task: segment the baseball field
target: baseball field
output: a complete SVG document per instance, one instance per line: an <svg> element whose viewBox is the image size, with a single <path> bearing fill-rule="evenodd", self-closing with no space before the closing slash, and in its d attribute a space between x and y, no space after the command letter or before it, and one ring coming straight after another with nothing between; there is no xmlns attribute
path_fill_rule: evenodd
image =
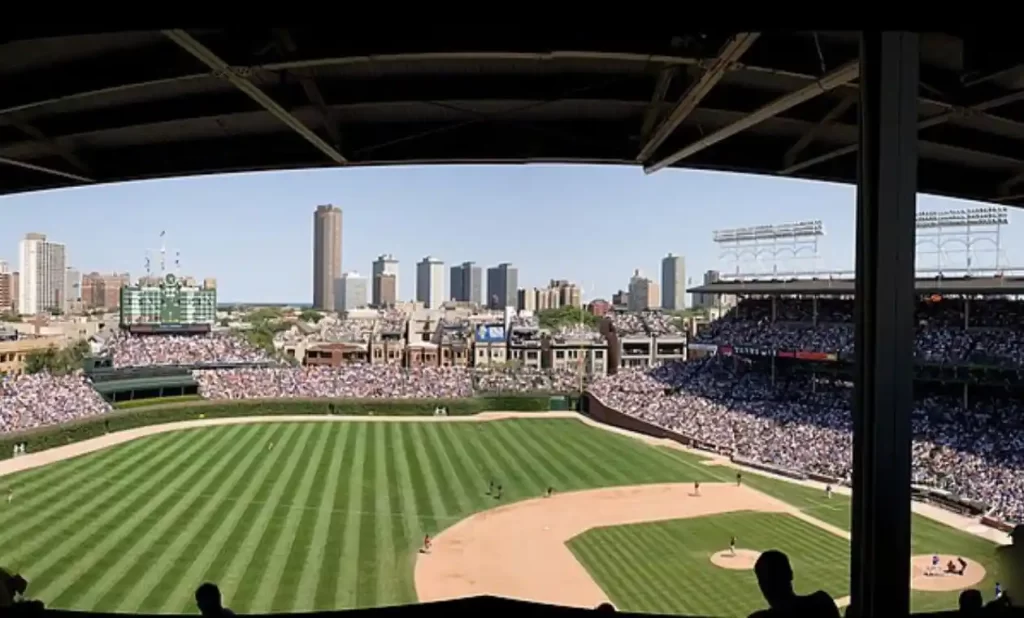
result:
<svg viewBox="0 0 1024 618"><path fill-rule="evenodd" d="M811 488L745 472L741 487L725 463L589 426L575 419L533 414L533 418L423 418L235 423L159 433L0 478L0 565L27 576L31 595L59 608L114 612L195 613L192 591L202 581L216 582L235 612L280 612L390 605L476 594L494 594L583 606L609 599L625 611L743 616L763 604L750 568L758 551L782 548L793 561L798 592L823 588L839 600L847 594L849 500ZM993 543L915 515L914 554L962 556L970 562L969 578L916 577L914 608L920 610L955 606L956 589L970 580L988 592L996 580ZM425 534L434 538L429 552L420 552ZM732 536L737 537L738 556L727 555ZM491 480L502 486L500 499L488 486Z"/></svg>

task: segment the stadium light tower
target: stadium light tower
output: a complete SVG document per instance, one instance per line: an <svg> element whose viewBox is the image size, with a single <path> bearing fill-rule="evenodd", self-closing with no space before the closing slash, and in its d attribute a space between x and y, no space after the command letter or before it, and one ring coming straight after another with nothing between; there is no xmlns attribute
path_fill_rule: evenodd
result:
<svg viewBox="0 0 1024 618"><path fill-rule="evenodd" d="M145 269L147 278L152 277L151 266L152 262L151 255L157 255L159 259L159 276L162 281L168 271L166 261L168 251L165 239L166 231L160 231L160 249L148 249L145 261ZM173 274L180 275L179 269L180 267L180 250L174 250L175 257Z"/></svg>
<svg viewBox="0 0 1024 618"><path fill-rule="evenodd" d="M927 211L918 213L916 217L916 264L918 272L935 273L941 276L946 273L963 273L969 275L978 271L993 271L998 274L1005 266L1006 255L1001 243L1002 228L1010 223L1007 208L1002 206L987 206L975 208L940 211ZM927 257L934 256L933 260Z"/></svg>
<svg viewBox="0 0 1024 618"><path fill-rule="evenodd" d="M794 276L818 274L819 258L819 241L826 233L821 219L794 223L779 224L717 230L713 231L713 241L720 247L719 258L723 275L729 274L737 278L749 276L782 275Z"/></svg>

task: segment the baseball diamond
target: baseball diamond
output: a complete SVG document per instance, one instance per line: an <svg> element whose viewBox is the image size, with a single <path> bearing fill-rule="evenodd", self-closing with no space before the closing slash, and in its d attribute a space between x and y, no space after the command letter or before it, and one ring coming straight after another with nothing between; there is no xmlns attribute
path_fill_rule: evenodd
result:
<svg viewBox="0 0 1024 618"><path fill-rule="evenodd" d="M28 456L55 460L72 453L88 453L0 478L0 487L14 491L14 499L0 508L0 552L9 566L31 580L35 596L54 608L141 613L193 612L195 582L216 581L233 610L257 613L382 606L474 594L492 594L586 607L607 599L628 611L724 615L751 611L762 603L752 571L718 567L710 559L736 537L739 552L781 549L792 557L798 591L821 587L842 603L847 591L849 498L745 470L739 488L727 461L668 447L662 442L605 427L570 413L491 414L474 417L327 417L227 418L150 426ZM915 514L914 553L964 557L978 567L972 585L992 586L996 576L992 543ZM955 606L955 580L947 586L913 592L916 610ZM426 535L432 537L429 552L420 552ZM3 462L8 469L25 458Z"/></svg>

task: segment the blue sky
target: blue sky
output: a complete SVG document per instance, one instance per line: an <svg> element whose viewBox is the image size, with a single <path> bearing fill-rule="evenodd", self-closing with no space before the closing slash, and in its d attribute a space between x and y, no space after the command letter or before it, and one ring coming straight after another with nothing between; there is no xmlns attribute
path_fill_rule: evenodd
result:
<svg viewBox="0 0 1024 618"><path fill-rule="evenodd" d="M159 232L166 229L168 249L181 250L182 273L216 277L222 301L310 302L312 291L312 214L316 205L330 202L344 210L343 269L367 274L376 255L391 252L401 261L401 297L412 297L416 262L429 253L451 264L472 260L485 267L509 260L520 268L520 286L544 285L552 277L582 282L585 298L606 297L625 286L634 268L657 280L661 258L670 252L687 257L687 274L696 284L705 270L720 267L719 252L711 241L712 229L822 219L828 233L820 247L824 268L853 268L854 187L777 178L666 169L649 177L634 167L537 165L533 166L436 166L340 169L223 175L94 186L0 197L0 258L17 268L17 242L27 231L41 232L68 246L69 264L84 271L129 271L133 277L143 274L146 251L159 247ZM1010 226L1004 234L1005 260L1018 265L1024 231ZM971 203L921 196L919 209L969 208Z"/></svg>

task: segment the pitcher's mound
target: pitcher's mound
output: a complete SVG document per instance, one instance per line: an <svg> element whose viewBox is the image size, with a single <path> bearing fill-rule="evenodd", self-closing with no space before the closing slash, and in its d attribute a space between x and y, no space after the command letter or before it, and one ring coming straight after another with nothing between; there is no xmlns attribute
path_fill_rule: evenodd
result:
<svg viewBox="0 0 1024 618"><path fill-rule="evenodd" d="M734 556L730 550L719 551L711 556L711 562L715 565L722 568L737 570L752 570L761 553L760 551L741 549L736 549Z"/></svg>
<svg viewBox="0 0 1024 618"><path fill-rule="evenodd" d="M986 573L984 567L973 560L965 559L967 566L962 575L946 571L951 560L957 572L961 567L957 556L940 554L938 568L932 569L933 555L919 555L911 558L911 587L916 590L929 591L952 591L970 588L983 580Z"/></svg>

